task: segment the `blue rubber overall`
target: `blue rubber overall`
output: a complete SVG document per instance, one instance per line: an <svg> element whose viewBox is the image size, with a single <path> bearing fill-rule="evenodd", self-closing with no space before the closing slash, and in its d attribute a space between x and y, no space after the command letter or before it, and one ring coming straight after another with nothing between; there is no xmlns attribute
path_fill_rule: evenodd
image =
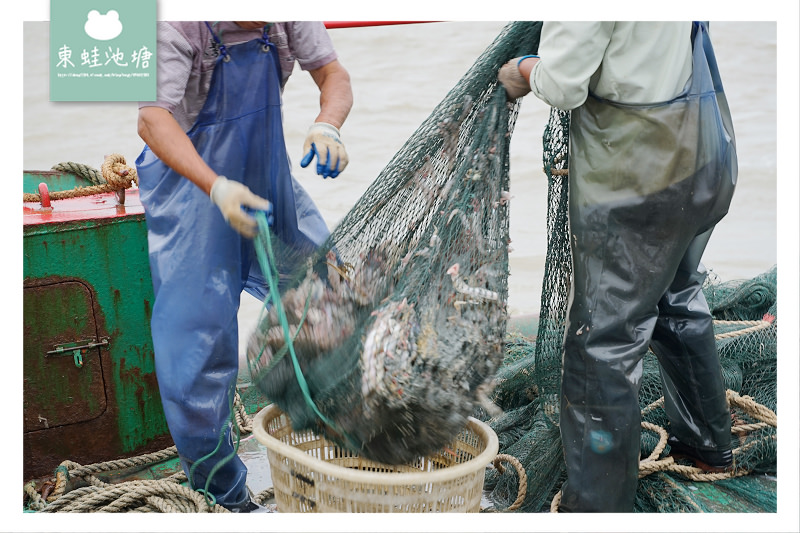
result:
<svg viewBox="0 0 800 533"><path fill-rule="evenodd" d="M672 101L651 105L624 105L590 96L585 104L571 113L569 220L573 255L574 277L564 343L560 428L568 473L559 510L575 512L629 512L634 510L640 455L640 411L638 399L644 354L650 345L659 359L670 431L687 445L710 450L730 450L730 419L709 310L701 289L706 276L701 257L715 224L727 213L738 174L733 127L705 25L696 24L693 33L693 71L684 93Z"/></svg>
<svg viewBox="0 0 800 533"><path fill-rule="evenodd" d="M231 509L250 501L245 484L247 468L235 454L230 411L239 369L237 312L243 289L264 301L268 291L255 254L253 241L237 234L202 190L166 166L146 147L136 162L140 181L140 195L146 214L150 263L155 294L151 324L159 389L168 425L187 475L197 461L190 482L195 489L203 489L213 468L209 490L220 504ZM187 133L201 157L218 174L245 184L256 194L271 201L273 208L273 230L281 247L298 260L313 251L330 234L314 203L292 176L283 135L279 67L276 49L269 43L266 31L261 39L221 48L206 102L194 125ZM290 272L294 265L286 264L282 269ZM218 448L215 454L197 462Z"/></svg>

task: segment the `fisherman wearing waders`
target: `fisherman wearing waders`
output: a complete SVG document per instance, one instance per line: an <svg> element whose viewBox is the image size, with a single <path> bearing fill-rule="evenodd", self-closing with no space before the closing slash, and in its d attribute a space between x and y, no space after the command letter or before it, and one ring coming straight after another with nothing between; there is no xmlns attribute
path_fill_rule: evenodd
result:
<svg viewBox="0 0 800 533"><path fill-rule="evenodd" d="M737 161L732 123L706 23L676 22L544 22L537 55L515 58L502 67L498 77L512 100L531 92L550 106L571 111L569 159L569 221L574 273L563 348L560 425L567 475L559 508L561 512L633 512L640 456L640 414L638 396L644 355L651 346L660 364L671 453L691 458L701 468L720 471L732 467L731 423L709 309L701 289L707 273L700 260L715 224L727 213L737 178Z"/></svg>
<svg viewBox="0 0 800 533"><path fill-rule="evenodd" d="M231 411L238 371L238 336L237 315L242 289L264 301L268 288L256 258L253 240L258 224L244 209L271 212L273 232L294 257L304 258L329 236L328 228L309 195L292 176L283 134L281 92L296 62L311 74L320 91L320 113L308 132L300 164L305 167L315 158L318 175L335 178L349 162L338 132L353 105L349 75L340 63L323 23L314 22L167 22L158 24L158 86L156 102L140 102L138 132L147 145L136 162L148 231L149 256L155 294L152 318L152 332L159 389L169 429L192 488L205 491L217 503L234 512L249 512L264 509L252 502L246 484L247 469L235 453ZM294 265L280 265L282 270L291 271Z"/></svg>

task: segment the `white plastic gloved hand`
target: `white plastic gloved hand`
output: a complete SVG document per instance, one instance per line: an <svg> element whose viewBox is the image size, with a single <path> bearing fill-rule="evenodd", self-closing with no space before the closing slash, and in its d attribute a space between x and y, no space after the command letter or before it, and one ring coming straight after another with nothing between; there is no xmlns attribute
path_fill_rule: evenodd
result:
<svg viewBox="0 0 800 533"><path fill-rule="evenodd" d="M303 149L304 156L300 163L301 167L306 168L315 156L317 157L317 173L325 178L329 177L335 178L344 170L348 163L348 157L341 139L340 131L330 123L316 122L309 128Z"/></svg>
<svg viewBox="0 0 800 533"><path fill-rule="evenodd" d="M218 206L224 218L232 228L245 237L252 238L257 232L257 223L255 219L247 214L242 208L246 207L256 210L271 211L271 203L267 200L256 195L246 186L238 182L229 180L224 176L218 176L211 187L210 196L213 203Z"/></svg>
<svg viewBox="0 0 800 533"><path fill-rule="evenodd" d="M529 82L520 72L519 68L519 64L522 60L532 56L523 56L511 60L502 66L498 73L498 80L503 86L507 93L507 98L510 102L529 93L531 89Z"/></svg>

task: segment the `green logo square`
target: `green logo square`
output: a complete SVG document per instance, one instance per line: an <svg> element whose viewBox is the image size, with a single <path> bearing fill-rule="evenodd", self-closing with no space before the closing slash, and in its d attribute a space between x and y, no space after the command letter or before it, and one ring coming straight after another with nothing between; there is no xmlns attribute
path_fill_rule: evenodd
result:
<svg viewBox="0 0 800 533"><path fill-rule="evenodd" d="M156 99L156 0L50 0L50 101L152 101Z"/></svg>

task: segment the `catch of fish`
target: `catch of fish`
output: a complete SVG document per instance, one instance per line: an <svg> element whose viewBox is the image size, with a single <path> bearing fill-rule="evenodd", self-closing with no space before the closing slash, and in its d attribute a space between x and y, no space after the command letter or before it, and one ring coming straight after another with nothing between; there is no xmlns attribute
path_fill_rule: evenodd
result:
<svg viewBox="0 0 800 533"><path fill-rule="evenodd" d="M260 390L289 415L294 430L311 429L369 459L388 464L410 463L437 451L453 440L479 405L491 412L497 409L488 400L495 372L503 358L506 318L509 193L506 180L497 178L505 173L499 134L488 135L483 150L460 146L463 122L475 111L473 99L466 97L453 118L438 122L440 143L435 154L420 160L420 166L396 183L390 194L365 195L363 208L369 214L358 218L345 237L314 257L292 287L281 294L280 305L267 306L247 347L251 373ZM473 119L483 127L503 127L505 101L498 100L486 118L482 111Z"/></svg>

